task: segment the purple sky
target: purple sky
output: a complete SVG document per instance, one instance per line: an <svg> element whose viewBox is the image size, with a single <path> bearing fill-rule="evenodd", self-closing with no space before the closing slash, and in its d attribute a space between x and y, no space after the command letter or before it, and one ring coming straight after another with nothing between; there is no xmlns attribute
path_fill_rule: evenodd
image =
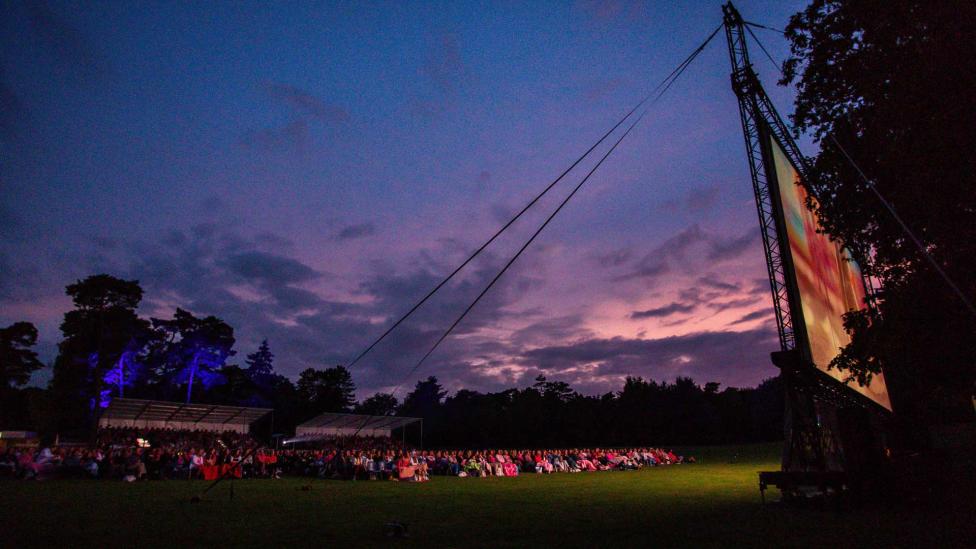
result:
<svg viewBox="0 0 976 549"><path fill-rule="evenodd" d="M0 324L29 319L41 329L41 358L53 359L61 316L71 305L63 286L99 271L139 280L146 291L142 315L170 317L175 306L224 318L236 328L238 360L268 337L282 374L347 362L572 161L692 50L721 20L720 2L447 3L302 4L202 3L96 3L91 5L14 1L0 7ZM528 385L539 372L592 393L618 388L627 374L669 380L679 375L744 387L776 374L767 357L777 346L760 239L724 39L721 34L426 365L408 380L403 377L432 342L588 169L585 163L458 280L352 370L362 395L435 374L450 388L486 390ZM781 28L803 2L739 1L744 18ZM784 116L790 112L791 91L774 86L772 67L757 49L753 61ZM788 53L783 38L762 30L763 41L778 60Z"/></svg>

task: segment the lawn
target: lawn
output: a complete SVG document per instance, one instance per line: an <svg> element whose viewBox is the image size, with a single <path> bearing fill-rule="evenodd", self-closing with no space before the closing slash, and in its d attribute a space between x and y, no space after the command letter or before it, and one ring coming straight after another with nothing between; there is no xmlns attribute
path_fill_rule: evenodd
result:
<svg viewBox="0 0 976 549"><path fill-rule="evenodd" d="M957 547L971 544L973 509L916 511L901 505L865 507L841 512L822 509L789 509L775 504L762 506L757 487L757 471L777 468L778 445L698 449L702 463L626 472L521 476L517 478L464 479L436 477L429 483L310 481L301 479L237 481L231 500L228 482L217 487L200 503L189 502L207 483L178 481L133 483L88 481L0 482L0 547L54 546L62 547L209 546L270 548L279 546L362 547L621 547L818 546ZM409 539L385 538L382 524L393 520L409 524Z"/></svg>

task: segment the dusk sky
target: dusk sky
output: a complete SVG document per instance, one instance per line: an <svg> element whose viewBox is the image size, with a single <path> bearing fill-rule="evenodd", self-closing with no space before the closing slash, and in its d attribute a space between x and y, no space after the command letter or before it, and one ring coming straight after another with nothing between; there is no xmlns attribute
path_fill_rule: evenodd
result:
<svg viewBox="0 0 976 549"><path fill-rule="evenodd" d="M41 359L54 360L62 315L72 307L64 285L99 272L139 281L146 292L140 315L170 318L176 306L226 319L236 330L237 364L267 337L283 375L348 362L585 150L721 23L720 2L305 3L141 2L50 3L13 0L0 9L0 325L29 320L39 328ZM762 247L725 42L722 32L432 358L408 380L404 375L593 163L584 163L467 271L351 370L362 396L435 374L448 389L495 390L529 385L540 373L590 394L619 389L626 375L670 381L680 374L733 386L751 386L777 373L767 355L778 349ZM804 1L737 1L744 18L782 29ZM752 61L784 117L791 111L791 90L776 86L774 69L755 46ZM789 54L783 37L757 30L777 61ZM48 368L34 375L34 383L47 383Z"/></svg>

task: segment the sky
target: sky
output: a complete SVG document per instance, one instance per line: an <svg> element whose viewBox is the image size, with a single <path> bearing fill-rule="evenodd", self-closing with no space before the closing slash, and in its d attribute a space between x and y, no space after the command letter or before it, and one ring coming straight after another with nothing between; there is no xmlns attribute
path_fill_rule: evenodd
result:
<svg viewBox="0 0 976 549"><path fill-rule="evenodd" d="M146 292L140 315L168 319L177 307L223 318L235 328L238 364L266 338L276 356L276 371L295 379L301 370L347 363L570 164L694 49L721 21L720 2L361 2L357 3L125 2L62 3L12 0L0 8L0 326L25 319L39 327L41 359L54 360L62 315L72 307L63 287L94 273L138 280ZM778 348L762 246L724 38L721 32L427 363L408 376L413 365L596 161L586 160L455 280L351 370L361 397L434 375L448 388L487 391L530 385L540 373L592 395L620 388L626 375L668 381L680 376L745 388L777 374L767 355ZM804 2L757 0L736 3L746 19L781 29ZM753 46L754 65L783 116L791 112L792 90L777 86L773 65ZM758 30L768 50L779 62L790 53L782 36ZM51 371L41 370L32 382L44 385Z"/></svg>

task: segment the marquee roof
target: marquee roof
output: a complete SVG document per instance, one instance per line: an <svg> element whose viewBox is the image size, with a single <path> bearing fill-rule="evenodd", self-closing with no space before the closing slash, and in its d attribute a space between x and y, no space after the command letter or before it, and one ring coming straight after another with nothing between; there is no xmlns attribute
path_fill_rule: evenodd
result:
<svg viewBox="0 0 976 549"><path fill-rule="evenodd" d="M248 425L269 413L273 409L234 406L203 404L187 404L175 402L120 398L114 398L103 414L102 418L139 421L160 421L169 422Z"/></svg>
<svg viewBox="0 0 976 549"><path fill-rule="evenodd" d="M392 430L421 421L421 418L394 416L378 416L336 413L324 413L299 425L298 429L305 431L314 430L351 429L367 431L374 430Z"/></svg>

